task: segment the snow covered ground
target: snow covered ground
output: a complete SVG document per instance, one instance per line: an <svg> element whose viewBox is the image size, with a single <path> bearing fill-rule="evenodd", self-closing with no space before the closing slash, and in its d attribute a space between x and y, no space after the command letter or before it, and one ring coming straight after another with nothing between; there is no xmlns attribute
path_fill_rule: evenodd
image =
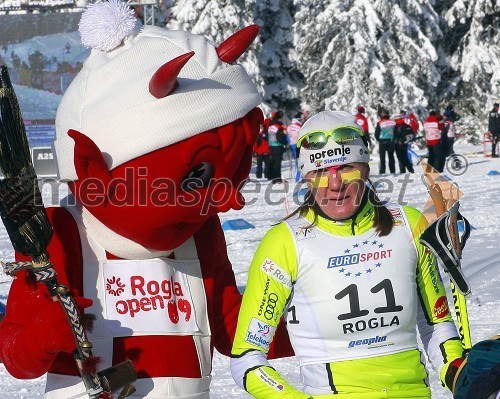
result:
<svg viewBox="0 0 500 399"><path fill-rule="evenodd" d="M457 152L467 155L468 167L459 177L446 173L458 184L464 195L461 201L461 211L467 217L474 228L464 253L463 268L472 286L473 293L468 303L473 342L486 339L500 332L500 265L500 252L498 243L500 206L500 175L487 175L491 170L500 172L500 159L486 158L475 154L483 148L467 145L458 146ZM232 211L221 215L222 222L233 219L242 218L254 225L254 229L225 231L228 253L232 263L238 285L244 288L247 278L247 270L253 254L260 240L272 224L278 221L286 215L287 203L290 211L296 207L293 191L298 191L290 176L287 162L283 162L284 176L288 178L289 190L286 198L283 189L284 185L270 185L266 182L253 180L245 188L245 194L248 204L242 211ZM427 195L425 188L421 181L421 174L418 167L418 172L411 176L412 180L403 192L402 176L383 176L387 180L385 188L393 184L392 193L387 193L381 196L396 201L400 200L419 209L423 208ZM0 363L0 399L29 398L43 398L44 377L28 381L23 381L12 378ZM213 363L212 399L233 398L248 398L247 394L235 385L230 375L228 359L216 353ZM301 386L296 358L289 358L273 361L274 366L294 385ZM13 251L4 228L0 226L0 260L13 260ZM430 373L430 380L434 399L450 399L451 395L439 384L433 372ZM6 302L11 279L0 272L0 301ZM57 196L45 187L44 197L47 204L57 200ZM375 161L371 169L377 172L378 166ZM64 195L64 188L59 195Z"/></svg>

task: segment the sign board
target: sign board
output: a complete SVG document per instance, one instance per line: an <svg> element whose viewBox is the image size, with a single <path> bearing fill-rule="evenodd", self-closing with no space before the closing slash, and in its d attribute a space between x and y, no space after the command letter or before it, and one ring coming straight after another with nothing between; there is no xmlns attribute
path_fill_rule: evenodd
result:
<svg viewBox="0 0 500 399"><path fill-rule="evenodd" d="M36 173L38 177L52 177L56 176L57 172L56 165L52 151L52 147L36 147L32 149L32 154L33 164Z"/></svg>
<svg viewBox="0 0 500 399"><path fill-rule="evenodd" d="M50 147L55 139L55 120L51 119L46 120L24 120L29 147Z"/></svg>

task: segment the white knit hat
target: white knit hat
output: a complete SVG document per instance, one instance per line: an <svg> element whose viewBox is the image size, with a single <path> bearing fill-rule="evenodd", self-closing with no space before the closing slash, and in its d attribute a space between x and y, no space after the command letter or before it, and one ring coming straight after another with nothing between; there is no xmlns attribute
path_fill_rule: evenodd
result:
<svg viewBox="0 0 500 399"><path fill-rule="evenodd" d="M64 95L58 109L56 119L56 139L54 146L60 179L77 180L74 164L74 141L67 135L68 129L74 129L91 138L103 153L110 170L132 159L214 128L228 124L244 116L261 102L261 98L250 78L242 66L221 61L216 51L217 46L205 37L185 32L147 26L137 35L132 34L132 29L121 30L122 42L115 40L102 46L90 44L94 49ZM157 99L149 91L149 82L157 70L168 61L192 51L196 53L181 70L178 76L179 87L167 97ZM85 16L91 9L83 14L80 26L84 44L93 43L90 39L85 40L82 25ZM108 7L123 3L113 0L102 4ZM94 25L86 21L87 30ZM104 33L99 33L103 37L110 37Z"/></svg>
<svg viewBox="0 0 500 399"><path fill-rule="evenodd" d="M303 178L308 172L325 168L332 166L336 166L354 162L368 163L370 159L368 148L360 137L354 140L343 144L338 144L330 138L324 148L314 150L303 147L300 148L298 160L299 169ZM356 118L348 112L342 111L323 111L308 119L301 128L299 132L299 139L305 135L312 132L330 132L335 129L341 127L351 127L357 131L362 132L356 122Z"/></svg>

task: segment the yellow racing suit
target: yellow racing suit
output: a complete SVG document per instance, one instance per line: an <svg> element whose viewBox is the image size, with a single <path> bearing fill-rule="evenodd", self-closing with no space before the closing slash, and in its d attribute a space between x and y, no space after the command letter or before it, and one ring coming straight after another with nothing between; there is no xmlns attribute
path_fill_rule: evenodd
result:
<svg viewBox="0 0 500 399"><path fill-rule="evenodd" d="M231 372L236 382L255 398L269 399L276 398L296 399L320 397L324 399L431 398L424 358L417 345L417 327L427 356L442 381L451 362L462 356L463 350L449 310L445 292L434 257L417 240L428 224L420 212L411 207L387 206L394 218L394 227L389 235L380 238L373 227L374 207L368 201L356 216L347 221L337 222L318 216L315 224L311 227L315 214L311 211L303 217L295 216L269 229L257 250L250 267L247 287L244 294L232 351ZM300 390L287 383L267 361L266 354L281 316L285 319L291 342L298 360L303 384Z"/></svg>

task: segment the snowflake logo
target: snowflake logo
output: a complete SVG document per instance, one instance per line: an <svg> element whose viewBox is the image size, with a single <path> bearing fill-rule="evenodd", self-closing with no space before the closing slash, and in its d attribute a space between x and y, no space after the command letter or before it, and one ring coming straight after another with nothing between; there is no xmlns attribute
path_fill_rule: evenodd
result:
<svg viewBox="0 0 500 399"><path fill-rule="evenodd" d="M274 269L274 264L271 259L266 259L263 265L262 264L262 269L267 273L269 273L273 271Z"/></svg>
<svg viewBox="0 0 500 399"><path fill-rule="evenodd" d="M106 281L106 291L110 294L114 296L120 296L120 294L124 292L124 290L125 284L122 283L120 278L116 278L114 275L112 278L107 278Z"/></svg>

